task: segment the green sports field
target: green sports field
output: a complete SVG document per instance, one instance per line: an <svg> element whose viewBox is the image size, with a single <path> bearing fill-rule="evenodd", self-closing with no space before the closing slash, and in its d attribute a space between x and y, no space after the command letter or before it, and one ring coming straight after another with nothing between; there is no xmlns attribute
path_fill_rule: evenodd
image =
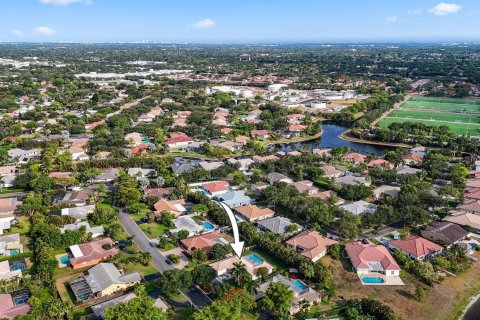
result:
<svg viewBox="0 0 480 320"><path fill-rule="evenodd" d="M393 111L379 123L379 127L387 127L392 123L401 123L406 122L423 123L429 125L441 126L444 125L449 127L450 131L456 134L467 134L476 136L480 134L480 100L470 99L436 98L428 97L412 97L399 108Z"/></svg>

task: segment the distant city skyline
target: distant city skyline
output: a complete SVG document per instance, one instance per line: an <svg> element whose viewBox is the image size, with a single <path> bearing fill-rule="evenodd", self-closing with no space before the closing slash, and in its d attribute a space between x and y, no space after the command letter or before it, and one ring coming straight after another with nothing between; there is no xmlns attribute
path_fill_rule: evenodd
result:
<svg viewBox="0 0 480 320"><path fill-rule="evenodd" d="M423 0L404 0L400 1L382 0L249 0L245 1L219 0L178 0L174 1L130 0L117 1L111 0L6 0L1 2L0 41L14 42L130 42L151 41L173 43L205 43L342 42L412 42L465 41L480 41L480 1L474 0L443 1Z"/></svg>

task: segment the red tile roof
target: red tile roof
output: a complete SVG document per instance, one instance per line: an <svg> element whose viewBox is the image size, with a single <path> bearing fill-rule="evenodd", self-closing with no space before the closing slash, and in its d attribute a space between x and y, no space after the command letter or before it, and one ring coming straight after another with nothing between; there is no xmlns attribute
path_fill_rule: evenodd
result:
<svg viewBox="0 0 480 320"><path fill-rule="evenodd" d="M400 268L396 262L388 251L387 248L382 245L378 245L355 243L344 246L353 265L357 269L369 269L369 262L376 262L381 264L384 270L400 270Z"/></svg>
<svg viewBox="0 0 480 320"><path fill-rule="evenodd" d="M419 257L433 253L437 252L443 249L443 247L432 242L428 240L418 236L411 236L404 239L398 240L394 240L390 242L390 245L394 246L394 247L406 252L414 257Z"/></svg>
<svg viewBox="0 0 480 320"><path fill-rule="evenodd" d="M226 191L229 184L227 181L217 181L213 182L205 183L202 188L210 193L213 193L217 192Z"/></svg>
<svg viewBox="0 0 480 320"><path fill-rule="evenodd" d="M285 242L286 244L291 246L295 248L300 247L304 249L302 255L308 258L312 259L316 257L320 254L324 252L332 245L338 243L337 241L322 236L319 232L306 230L294 237Z"/></svg>
<svg viewBox="0 0 480 320"><path fill-rule="evenodd" d="M202 249L207 250L211 249L215 243L211 240L222 238L222 237L219 233L215 232L212 232L208 233L192 237L181 240L181 243L183 247L190 251L196 248L198 249Z"/></svg>
<svg viewBox="0 0 480 320"><path fill-rule="evenodd" d="M78 245L80 250L83 255L80 257L70 259L72 266L82 264L87 264L93 261L106 259L117 254L118 253L117 249L113 248L106 250L101 246L108 244L112 245L113 241L109 238L106 238L86 243Z"/></svg>

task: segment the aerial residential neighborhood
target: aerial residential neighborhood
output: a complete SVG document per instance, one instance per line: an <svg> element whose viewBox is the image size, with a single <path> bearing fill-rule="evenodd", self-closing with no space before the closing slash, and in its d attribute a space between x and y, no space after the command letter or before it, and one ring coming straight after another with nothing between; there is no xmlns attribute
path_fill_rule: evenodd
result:
<svg viewBox="0 0 480 320"><path fill-rule="evenodd" d="M39 320L277 320L327 319L332 320L480 320L480 53L478 19L480 4L474 1L351 1L202 1L25 0L1 2L0 49L0 319Z"/></svg>

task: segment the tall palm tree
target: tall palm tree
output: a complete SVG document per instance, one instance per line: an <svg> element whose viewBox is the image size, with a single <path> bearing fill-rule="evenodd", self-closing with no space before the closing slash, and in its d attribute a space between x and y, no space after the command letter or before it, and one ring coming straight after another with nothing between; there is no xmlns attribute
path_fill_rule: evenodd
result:
<svg viewBox="0 0 480 320"><path fill-rule="evenodd" d="M241 262L235 262L237 263L233 263L233 268L232 272L231 272L237 286L241 287L245 279L247 278L248 272L246 269L245 265Z"/></svg>

